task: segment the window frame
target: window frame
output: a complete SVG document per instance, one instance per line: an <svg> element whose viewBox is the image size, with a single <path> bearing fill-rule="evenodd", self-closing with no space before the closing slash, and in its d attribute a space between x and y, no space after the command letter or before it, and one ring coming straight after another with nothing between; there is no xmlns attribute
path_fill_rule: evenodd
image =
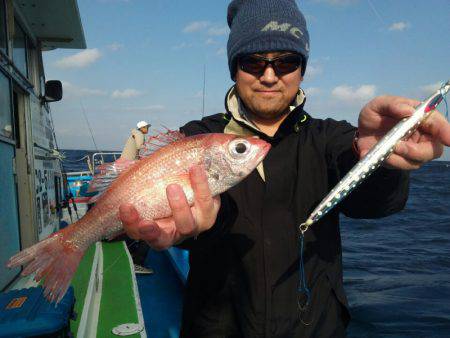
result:
<svg viewBox="0 0 450 338"><path fill-rule="evenodd" d="M24 37L24 41L25 69L26 73L25 74L23 73L21 68L19 68L18 64L15 63L14 54L14 46L16 30L16 27L14 27L14 36L12 36L12 48L11 57L12 63L15 68L23 77L29 81L29 52L28 43L29 37L26 30L24 29L22 24L21 23L20 19L18 19L17 15L14 15L14 26L18 26L22 32Z"/></svg>
<svg viewBox="0 0 450 338"><path fill-rule="evenodd" d="M12 145L16 145L16 135L15 118L13 114L13 99L12 82L11 78L4 71L0 69L0 76L4 76L7 81L8 85L9 95L10 99L9 100L9 112L11 120L11 124L12 132L11 137L7 137L1 134L0 135L0 142L4 142L8 143Z"/></svg>
<svg viewBox="0 0 450 338"><path fill-rule="evenodd" d="M29 82L33 85L37 95L40 95L39 77L39 73L38 48L38 44L37 46L28 35L26 39L27 41L27 53L28 63L27 61L28 74L27 78Z"/></svg>
<svg viewBox="0 0 450 338"><path fill-rule="evenodd" d="M3 26L5 34L5 40L6 44L5 47L5 51L1 50L0 48L0 53L4 56L9 59L9 37L8 20L8 16L6 0L0 0L0 10L3 10L4 16L4 21L0 23Z"/></svg>

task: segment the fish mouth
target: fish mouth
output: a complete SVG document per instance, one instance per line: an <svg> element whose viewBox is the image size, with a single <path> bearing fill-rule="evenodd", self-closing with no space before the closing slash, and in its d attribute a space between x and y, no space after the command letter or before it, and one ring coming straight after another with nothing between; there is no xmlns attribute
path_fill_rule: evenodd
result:
<svg viewBox="0 0 450 338"><path fill-rule="evenodd" d="M259 139L252 140L252 142L260 148L260 150L255 158L257 165L263 160L271 148L271 145L267 142L263 140Z"/></svg>

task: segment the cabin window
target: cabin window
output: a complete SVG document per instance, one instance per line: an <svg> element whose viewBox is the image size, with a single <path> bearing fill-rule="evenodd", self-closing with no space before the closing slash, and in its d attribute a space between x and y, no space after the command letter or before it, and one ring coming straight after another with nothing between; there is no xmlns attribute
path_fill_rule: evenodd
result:
<svg viewBox="0 0 450 338"><path fill-rule="evenodd" d="M40 68L39 82L40 86L40 94L43 95L45 94L45 76L43 71L42 66L38 67Z"/></svg>
<svg viewBox="0 0 450 338"><path fill-rule="evenodd" d="M39 69L38 65L37 50L33 43L28 39L27 38L28 58L28 72L29 74L28 78L31 83L35 86L36 92L39 96L41 94L40 90L39 75L38 69Z"/></svg>
<svg viewBox="0 0 450 338"><path fill-rule="evenodd" d="M14 135L13 133L14 131L12 120L11 101L10 80L0 71L0 136L8 138L13 139Z"/></svg>
<svg viewBox="0 0 450 338"><path fill-rule="evenodd" d="M0 50L5 54L7 54L7 42L6 23L6 9L5 2L4 0L0 0Z"/></svg>
<svg viewBox="0 0 450 338"><path fill-rule="evenodd" d="M26 77L28 77L27 64L27 41L25 33L15 19L14 28L13 51L13 60L14 64L19 71Z"/></svg>
<svg viewBox="0 0 450 338"><path fill-rule="evenodd" d="M39 76L39 88L41 95L44 95L45 91L45 77L43 61L42 57L42 53L37 53L37 68Z"/></svg>

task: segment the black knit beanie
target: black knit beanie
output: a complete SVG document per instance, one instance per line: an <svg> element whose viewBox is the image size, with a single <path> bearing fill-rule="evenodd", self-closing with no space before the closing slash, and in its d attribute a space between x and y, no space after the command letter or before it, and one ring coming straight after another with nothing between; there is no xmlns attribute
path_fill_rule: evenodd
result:
<svg viewBox="0 0 450 338"><path fill-rule="evenodd" d="M305 18L297 6L294 0L233 0L228 7L227 21L230 28L230 32L227 46L228 62L232 80L235 78L237 58L242 55L260 52L283 51L290 51L299 53L303 56L302 75L304 74L309 54L309 35L307 30Z"/></svg>

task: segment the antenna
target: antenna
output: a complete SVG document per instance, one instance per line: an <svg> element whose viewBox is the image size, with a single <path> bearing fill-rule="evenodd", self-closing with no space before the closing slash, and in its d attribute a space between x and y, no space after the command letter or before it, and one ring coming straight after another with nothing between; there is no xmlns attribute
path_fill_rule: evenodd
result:
<svg viewBox="0 0 450 338"><path fill-rule="evenodd" d="M204 64L203 81L203 87L202 104L202 118L204 117L205 105L205 93L206 77L206 64Z"/></svg>

